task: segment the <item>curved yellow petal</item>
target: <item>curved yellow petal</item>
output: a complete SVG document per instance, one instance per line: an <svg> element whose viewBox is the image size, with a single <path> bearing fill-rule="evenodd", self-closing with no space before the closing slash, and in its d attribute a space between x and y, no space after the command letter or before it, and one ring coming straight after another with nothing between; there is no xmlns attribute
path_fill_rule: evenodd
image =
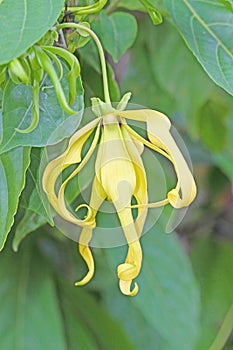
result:
<svg viewBox="0 0 233 350"><path fill-rule="evenodd" d="M132 281L137 277L140 272L141 268L142 260L142 252L140 243L138 237L138 233L136 229L135 224L133 220L131 209L127 208L117 213L120 221L129 247L125 263L119 265L117 270L119 279L120 279L119 284L122 293L129 296L133 296L137 294L138 290L138 286L135 282L134 288L131 290Z"/></svg>
<svg viewBox="0 0 233 350"><path fill-rule="evenodd" d="M75 286L80 286L84 285L90 281L94 274L94 260L90 249L88 245L91 239L92 235L92 228L86 227L84 227L81 233L80 237L85 244L79 244L79 251L81 256L82 256L86 263L88 268L88 271L84 278L80 281L75 282Z"/></svg>
<svg viewBox="0 0 233 350"><path fill-rule="evenodd" d="M167 197L171 205L176 208L181 208L189 205L195 199L197 191L195 181L191 172L181 152L173 138L170 132L171 123L167 117L163 114L158 112L152 111L154 113L151 113L147 123L148 127L148 136L152 143L159 145L161 147L171 156L178 179L176 188L172 190L168 193Z"/></svg>
<svg viewBox="0 0 233 350"><path fill-rule="evenodd" d="M132 195L136 185L136 179L134 167L125 145L121 131L121 127L118 120L110 115L108 117L104 117L103 122L102 138L100 143L96 161L96 175L103 188L106 193L108 200L113 201L115 206L118 211L130 204Z"/></svg>
<svg viewBox="0 0 233 350"><path fill-rule="evenodd" d="M77 175L86 164L90 158L93 153L98 141L100 133L100 125L98 125L95 135L90 148L80 164L62 184L59 190L58 195L58 203L60 211L63 213L63 217L66 216L67 218L70 217L73 219L73 216L67 208L65 200L65 190L67 185L72 178ZM83 205L84 204L77 206L76 211L78 211L81 207L86 206L88 210L88 213L86 217L82 222L83 222L85 226L87 222L92 223L92 226L95 226L95 222L93 219L93 215L91 207L85 204ZM73 152L75 152L75 147L73 147ZM67 159L66 157L65 161L66 163Z"/></svg>
<svg viewBox="0 0 233 350"><path fill-rule="evenodd" d="M66 150L63 154L49 162L44 171L42 181L42 185L45 192L49 201L53 207L58 213L62 217L67 220L78 225L85 224L85 220L78 220L73 214L65 212L60 207L58 197L56 193L55 188L56 183L59 176L65 168L72 164L79 163L81 160L81 154L82 148L84 144L93 131L97 124L100 122L101 118L98 118L76 132L72 137L69 142L68 146ZM87 226L91 223L86 222Z"/></svg>
<svg viewBox="0 0 233 350"><path fill-rule="evenodd" d="M193 201L196 196L196 185L192 174L182 154L172 136L170 132L171 125L170 121L167 116L159 112L151 110L131 110L127 111L118 112L122 117L130 119L142 121L147 123L147 130L149 139L151 142L153 144L169 155L175 169L178 181L176 186L173 190L169 191L167 197L171 205L176 208L181 208L189 205Z"/></svg>
<svg viewBox="0 0 233 350"><path fill-rule="evenodd" d="M129 247L125 263L118 266L118 274L120 281L120 287L123 294L130 295L136 295L138 288L136 284L131 291L132 280L137 277L140 271L141 267L142 256L140 244L138 238L141 232L137 232L131 209L126 207L131 203L132 195L139 192L139 182L137 185L137 177L132 156L134 151L139 155L137 148L130 137L118 118L110 114L104 117L103 122L103 127L102 136L97 156L96 165L96 175L104 190L108 200L112 201L115 207ZM143 194L147 187L144 186ZM135 157L135 162L139 160ZM143 168L140 162L139 165Z"/></svg>
<svg viewBox="0 0 233 350"><path fill-rule="evenodd" d="M88 245L91 241L93 228L88 227L84 227L80 235L79 242L79 251L81 256L82 256L86 263L88 268L88 271L86 275L82 280L75 283L76 286L81 286L89 282L93 276L94 272L94 262L92 254L90 249ZM101 185L96 177L95 178L93 182L90 204L89 204L92 209L92 215L93 215L92 219L95 220L95 217L98 210L102 203L106 197L106 195Z"/></svg>
<svg viewBox="0 0 233 350"><path fill-rule="evenodd" d="M140 177L137 181L137 183L141 185L138 186L140 192L145 188L146 186L146 190L144 196L140 193L138 195L134 194L137 200L137 204L135 205L130 205L129 207L133 209L134 208L135 208L139 209L139 212L138 219L136 222L140 219L141 220L142 215L140 215L140 211L143 207L146 212L144 215L146 218L147 213L147 208L154 208L163 206L169 203L169 201L167 198L163 200L153 203L148 203L146 173L140 156L140 152L138 156L136 151L132 149L130 155L132 159L134 159L134 164L138 164L137 169L136 167L136 172ZM123 127L132 138L135 143L135 139L139 143L144 144L154 150L158 151L158 147L155 146L151 143L143 138L139 135L131 128L125 123L124 122ZM166 155L160 148L158 152L164 155L170 160L170 156L166 153ZM135 157L137 157L136 161ZM137 147L139 150L138 146Z"/></svg>
<svg viewBox="0 0 233 350"><path fill-rule="evenodd" d="M135 226L138 233L138 237L140 237L142 232L143 228L147 215L148 210L147 209L146 204L148 201L147 182L147 178L146 173L141 157L142 146L143 144L138 140L135 142L136 139L132 139L130 134L128 132L127 126L123 120L122 127L122 133L125 143L127 149L133 164L136 176L136 184L135 189L133 194L135 197L137 202L138 214L135 222ZM141 205L145 203L145 206ZM130 206L131 208L134 206Z"/></svg>
<svg viewBox="0 0 233 350"><path fill-rule="evenodd" d="M169 154L162 149L155 145L149 141L145 139L130 127L129 125L125 124L125 128L126 128L128 132L131 136L133 138L142 144L148 147L164 156L172 162L172 160Z"/></svg>

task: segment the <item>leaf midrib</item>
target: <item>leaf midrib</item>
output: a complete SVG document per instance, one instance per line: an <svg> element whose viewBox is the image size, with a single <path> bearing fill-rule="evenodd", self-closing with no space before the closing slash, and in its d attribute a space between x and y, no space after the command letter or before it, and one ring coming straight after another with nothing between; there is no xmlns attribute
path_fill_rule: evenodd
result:
<svg viewBox="0 0 233 350"><path fill-rule="evenodd" d="M199 22L206 30L216 41L221 48L233 59L233 55L231 52L223 43L218 37L209 27L205 22L199 15L188 1L189 0L183 0L184 4L188 7L191 12L196 18Z"/></svg>
<svg viewBox="0 0 233 350"><path fill-rule="evenodd" d="M22 22L22 26L20 31L20 35L18 41L17 47L16 47L17 49L20 45L22 41L24 33L26 23L27 15L27 0L25 0L23 1L24 9L24 14Z"/></svg>

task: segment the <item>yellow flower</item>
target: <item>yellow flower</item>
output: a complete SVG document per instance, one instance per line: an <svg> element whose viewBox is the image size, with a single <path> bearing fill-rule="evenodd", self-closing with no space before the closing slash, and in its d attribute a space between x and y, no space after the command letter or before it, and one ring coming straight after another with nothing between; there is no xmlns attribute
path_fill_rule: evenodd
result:
<svg viewBox="0 0 233 350"><path fill-rule="evenodd" d="M83 227L79 240L79 250L88 267L88 274L75 285L84 285L91 279L94 273L94 261L89 246L96 223L96 216L99 209L104 200L111 201L115 207L128 244L128 252L125 262L118 266L118 273L120 288L123 294L133 296L139 291L137 283L131 288L132 281L137 277L140 272L142 260L142 252L140 242L140 238L147 215L148 208L162 206L169 203L175 208L181 208L189 205L194 199L196 195L196 186L192 174L170 132L171 123L165 115L159 112L147 109L141 110L131 110L123 111L126 105L124 98L116 110L95 98L93 110L99 117L75 133L72 137L65 152L47 165L43 177L43 188L50 202L59 215L70 222ZM147 183L146 172L141 157L144 145L160 153L172 162L177 176L177 185L168 192L166 198L156 203L148 203ZM95 166L95 173L92 187L92 191L89 205L85 204L78 206L76 210L84 206L88 209L86 217L82 220L78 218L67 207L65 197L65 190L69 181L80 172L90 158L99 141L99 146ZM128 119L146 122L147 127L148 141L138 134L125 122ZM72 164L77 164L77 167L61 185L57 193L55 188L59 175ZM83 145L93 132L94 136L90 149L82 159L81 154ZM133 218L132 207L138 208L137 217ZM131 205L132 196L136 199L137 205Z"/></svg>

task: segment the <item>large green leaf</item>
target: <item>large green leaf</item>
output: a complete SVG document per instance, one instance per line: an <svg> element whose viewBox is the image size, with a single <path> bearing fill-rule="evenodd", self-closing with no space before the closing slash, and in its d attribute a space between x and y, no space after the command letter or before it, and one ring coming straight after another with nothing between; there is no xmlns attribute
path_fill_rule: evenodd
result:
<svg viewBox="0 0 233 350"><path fill-rule="evenodd" d="M38 255L38 251L34 251L31 247L25 247L24 252L16 254L11 253L6 249L0 256L0 278L1 282L0 287L0 297L2 301L0 316L0 327L1 349L24 350L39 350L44 349L55 350L66 350L66 347L62 321L55 290L51 274L45 264L43 264L43 259Z"/></svg>
<svg viewBox="0 0 233 350"><path fill-rule="evenodd" d="M201 285L202 303L201 331L201 338L199 344L198 349L208 349L216 336L219 327L222 323L225 316L233 301L232 291L233 281L232 256L233 256L233 244L229 242L218 242L217 240L210 238L205 238L197 241L194 246L192 258L195 271Z"/></svg>
<svg viewBox="0 0 233 350"><path fill-rule="evenodd" d="M31 162L27 172L26 185L22 194L20 198L19 207L24 210L24 214L18 223L15 232L13 243L13 249L17 251L19 245L24 238L30 233L34 231L47 222L53 225L53 220L51 211L49 203L42 198L43 193L41 187L41 173L40 168L41 156L43 153L43 149L37 148L33 148L31 154Z"/></svg>
<svg viewBox="0 0 233 350"><path fill-rule="evenodd" d="M66 329L68 348L70 350L82 349L89 350L98 350L98 345L97 347L96 341L88 328L81 321L76 309L74 308L73 303L77 303L77 298L69 299L62 294L62 306L65 323Z"/></svg>
<svg viewBox="0 0 233 350"><path fill-rule="evenodd" d="M74 115L69 115L60 107L54 90L51 86L50 78L46 78L43 87L49 87L40 90L40 118L38 126L31 133L25 134L16 131L15 128L25 129L30 123L31 117L31 86L17 85L10 81L8 82L4 92L3 102L2 125L2 142L0 146L0 151L1 153L18 146L33 146L40 147L57 143L67 137L71 136L77 128L80 122L83 111L84 104L83 101L83 90L81 80L79 77L77 80L77 94L75 102L72 107L78 113ZM68 91L67 70L64 65L65 73L61 83L67 94Z"/></svg>
<svg viewBox="0 0 233 350"><path fill-rule="evenodd" d="M233 185L233 165L232 167L233 159L233 121L231 113L232 113L232 109L231 108L228 118L226 122L226 127L228 132L227 139L227 143L224 151L212 155L214 161L222 170L228 176L232 183Z"/></svg>
<svg viewBox="0 0 233 350"><path fill-rule="evenodd" d="M177 32L175 32L171 25L166 23L156 29L156 33L153 27L149 29L147 42L150 62L154 76L157 80L160 86L165 92L170 94L171 99L173 100L177 110L185 115L189 125L193 128L195 125L196 116L201 106L203 105L210 95L215 86L209 77L201 68L190 51L185 46L182 40ZM203 113L202 113L200 118L203 117Z"/></svg>
<svg viewBox="0 0 233 350"><path fill-rule="evenodd" d="M0 158L0 179L1 177L0 186L0 225L1 229L0 234L0 250L3 248L8 234L14 222L14 215L16 214L20 195L25 185L25 174L30 162L30 147L24 148L20 147L15 149L1 155Z"/></svg>
<svg viewBox="0 0 233 350"><path fill-rule="evenodd" d="M16 231L15 229L15 234L12 246L14 251L17 252L20 244L21 242L26 236L34 231L43 225L47 223L47 221L43 216L39 215L34 212L30 210L26 210L24 215L23 217L17 226Z"/></svg>
<svg viewBox="0 0 233 350"><path fill-rule="evenodd" d="M132 91L132 97L130 102L138 104L158 110L161 110L167 113L174 111L174 102L166 92L167 91L162 90L158 83L157 78L153 71L153 65L156 63L151 64L150 51L149 45L155 45L155 35L161 27L156 27L156 32L154 25L149 21L140 21L139 32L135 43L130 51L130 55L128 64L122 72L121 71L120 80L121 86L123 91ZM156 45L158 51L160 47Z"/></svg>
<svg viewBox="0 0 233 350"><path fill-rule="evenodd" d="M111 286L108 285L105 293L104 294L104 303L107 307L111 314L123 325L126 332L134 344L134 349L136 350L147 349L145 350L163 349L165 344L162 338L155 330L148 320L146 320L143 314L142 310L138 309L131 298L125 298L121 296L116 285L111 283ZM141 331L143 328L143 332Z"/></svg>
<svg viewBox="0 0 233 350"><path fill-rule="evenodd" d="M219 85L232 95L233 93L233 72L232 68L233 54L233 45L232 41L233 33L233 10L223 2L217 0L209 1L181 0L183 1L165 0L166 6L174 21L188 45L211 78Z"/></svg>
<svg viewBox="0 0 233 350"><path fill-rule="evenodd" d="M175 235L166 235L158 224L153 229L142 238L142 244L144 253L142 270L137 282L139 283L140 290L138 295L130 300L134 308L138 309L145 320L154 330L155 334L155 342L160 340L160 350L170 349L175 350L195 350L199 334L199 290L191 268L190 263L180 246ZM116 271L116 266L122 262L122 248L113 249L106 251L109 263L113 270ZM110 303L114 304L114 298L112 298Z"/></svg>
<svg viewBox="0 0 233 350"><path fill-rule="evenodd" d="M213 153L222 151L226 145L227 137L227 129L226 124L227 108L223 105L221 105L220 101L208 101L202 108L197 120L199 128L199 134L203 142Z"/></svg>
<svg viewBox="0 0 233 350"><path fill-rule="evenodd" d="M125 9L134 10L143 10L143 6L140 2L139 0L120 0L118 4L118 7L127 8Z"/></svg>
<svg viewBox="0 0 233 350"><path fill-rule="evenodd" d="M36 0L32 1L24 0L9 0L5 1L0 1L0 21L1 25L0 48L1 55L0 58L0 64L5 63L25 52L25 50L40 39L53 25L58 17L64 3L64 0L50 0L49 2L46 0Z"/></svg>
<svg viewBox="0 0 233 350"><path fill-rule="evenodd" d="M169 23L165 23L160 26L155 28L153 24L145 20L140 22L139 33L135 44L129 53L131 53L128 66L121 76L121 85L124 90L132 91L132 102L146 106L163 112L169 115L181 116L186 119L192 133L196 130L196 117L202 105L205 103L215 86L196 61L194 57L185 46L177 33L173 29ZM199 89L201 85L204 89Z"/></svg>
<svg viewBox="0 0 233 350"><path fill-rule="evenodd" d="M130 14L122 12L116 12L109 16L106 15L105 12L100 12L100 20L95 23L94 28L100 37L104 47L112 56L114 61L117 62L122 55L126 52L126 50L132 46L136 38L137 32L137 23L135 17Z"/></svg>
<svg viewBox="0 0 233 350"><path fill-rule="evenodd" d="M120 322L114 320L112 316L107 312L105 308L100 305L96 299L82 290L65 284L60 288L63 310L67 324L70 328L68 331L68 337L70 345L69 349L77 349L79 344L81 349L96 349L107 350L111 349L114 350L123 349L132 350L134 349L132 343L128 338ZM69 322L73 319L78 328L81 319L84 326L75 332L71 323ZM89 340L78 337L81 331L82 335L89 333ZM88 347L85 346L83 345L88 343ZM86 341L81 345L80 343Z"/></svg>
<svg viewBox="0 0 233 350"><path fill-rule="evenodd" d="M84 80L86 76L87 78L84 82L85 94L85 98L86 106L90 106L90 98L97 96L103 100L104 99L103 86L102 79L102 75L96 72L96 70L92 68L93 67L88 64L83 67L83 74ZM116 78L113 70L109 63L107 67L109 83L109 86L111 101L115 102L116 101L120 101L120 92Z"/></svg>
<svg viewBox="0 0 233 350"><path fill-rule="evenodd" d="M51 214L50 206L47 200L44 200L42 186L41 182L42 174L42 170L45 166L44 149L37 149L33 148L31 158L31 163L28 171L26 187L22 195L22 199L20 205L25 208L44 218L47 222L53 225L52 212ZM42 222L41 220L38 221Z"/></svg>

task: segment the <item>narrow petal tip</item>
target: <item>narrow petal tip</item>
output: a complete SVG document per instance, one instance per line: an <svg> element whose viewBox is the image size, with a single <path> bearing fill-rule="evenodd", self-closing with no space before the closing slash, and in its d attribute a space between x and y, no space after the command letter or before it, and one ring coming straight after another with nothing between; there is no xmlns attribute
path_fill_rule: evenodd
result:
<svg viewBox="0 0 233 350"><path fill-rule="evenodd" d="M85 208L87 209L87 213L82 221L84 223L88 223L89 221L90 225L90 226L94 227L95 225L95 219L93 217L93 212L92 208L89 205L85 204L81 204L76 207L75 212L78 212L81 208Z"/></svg>
<svg viewBox="0 0 233 350"><path fill-rule="evenodd" d="M88 269L88 271L84 278L80 281L75 282L75 286L82 286L88 283L92 278L94 274L94 268L95 270L93 257L90 248L89 249L88 245L80 244L79 245L79 250L81 255L85 261L87 265ZM92 235L92 230L87 229L83 229L81 236L82 235L83 235L82 240L87 244L87 243L90 239L91 233Z"/></svg>
<svg viewBox="0 0 233 350"><path fill-rule="evenodd" d="M88 283L92 278L94 274L94 265L93 268L90 270L88 272L84 277L82 280L78 281L75 282L75 286L82 286Z"/></svg>
<svg viewBox="0 0 233 350"><path fill-rule="evenodd" d="M130 296L135 296L138 292L139 288L137 283L136 282L132 291L131 289L132 279L136 277L138 274L137 268L135 265L128 263L122 263L124 264L119 265L117 270L118 274L118 276L120 280L119 284L121 292L125 295Z"/></svg>
<svg viewBox="0 0 233 350"><path fill-rule="evenodd" d="M193 184L191 190L190 189L189 193L185 193L185 196L181 196L179 192L176 188L168 192L167 197L169 202L174 208L178 209L189 206L194 200L197 192L195 183L193 181Z"/></svg>
<svg viewBox="0 0 233 350"><path fill-rule="evenodd" d="M77 281L75 282L75 286L82 286L86 284L91 280L92 276L91 277L87 276L90 274L88 273L81 281Z"/></svg>
<svg viewBox="0 0 233 350"><path fill-rule="evenodd" d="M134 283L134 287L133 290L130 290L130 289L132 282L133 281L126 281L120 280L119 285L121 291L124 295L129 296L133 296L137 295L137 294L139 290L138 284L136 283Z"/></svg>
<svg viewBox="0 0 233 350"><path fill-rule="evenodd" d="M169 202L173 207L177 208L177 202L180 197L179 198L179 193L177 189L172 189L172 190L168 192L167 197L169 201Z"/></svg>

